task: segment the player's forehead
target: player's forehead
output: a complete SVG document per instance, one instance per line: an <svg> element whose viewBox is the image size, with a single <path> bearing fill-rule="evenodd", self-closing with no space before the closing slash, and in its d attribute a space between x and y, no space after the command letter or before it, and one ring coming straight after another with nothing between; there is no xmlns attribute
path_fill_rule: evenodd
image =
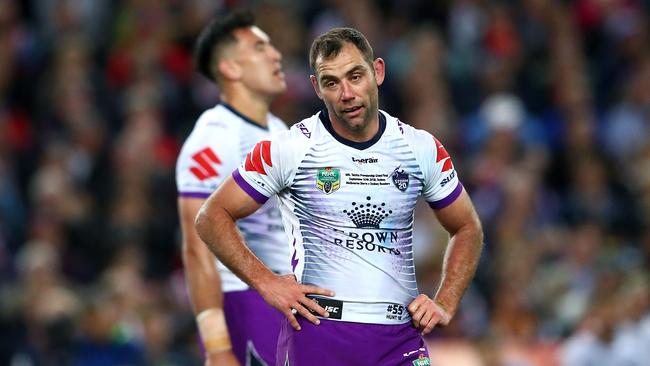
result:
<svg viewBox="0 0 650 366"><path fill-rule="evenodd" d="M267 33L266 33L258 27L253 25L248 27L240 28L234 30L233 34L240 44L255 44L259 42L265 43L269 43L270 39Z"/></svg>
<svg viewBox="0 0 650 366"><path fill-rule="evenodd" d="M351 43L346 43L335 57L324 58L321 54L316 58L315 65L316 72L319 78L326 76L330 76L341 77L353 69L362 69L369 70L370 66L359 49Z"/></svg>

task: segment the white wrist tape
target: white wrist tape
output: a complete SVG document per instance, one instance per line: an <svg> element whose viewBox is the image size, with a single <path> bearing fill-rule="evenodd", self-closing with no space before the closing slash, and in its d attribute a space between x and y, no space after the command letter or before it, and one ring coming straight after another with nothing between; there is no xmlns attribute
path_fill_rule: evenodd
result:
<svg viewBox="0 0 650 366"><path fill-rule="evenodd" d="M208 354L228 350L232 347L228 333L223 310L219 308L210 308L200 312L196 317L196 319L205 349Z"/></svg>

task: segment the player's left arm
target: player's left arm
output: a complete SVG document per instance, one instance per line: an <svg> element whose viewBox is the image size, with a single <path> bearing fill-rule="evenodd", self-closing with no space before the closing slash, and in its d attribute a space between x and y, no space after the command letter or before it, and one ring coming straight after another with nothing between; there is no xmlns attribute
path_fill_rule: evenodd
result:
<svg viewBox="0 0 650 366"><path fill-rule="evenodd" d="M414 325L421 330L423 335L430 333L436 325L446 326L455 314L464 293L473 278L481 254L483 243L483 234L479 218L468 195L464 189L454 202L443 208L434 210L436 216L441 225L449 232L450 237L445 254L440 284L433 300L422 293L407 307L412 315Z"/></svg>
<svg viewBox="0 0 650 366"><path fill-rule="evenodd" d="M447 325L456 312L464 292L473 278L482 249L483 235L479 218L468 195L461 184L450 155L440 141L425 131L404 129L406 138L412 142L413 150L424 174L424 184L423 195L432 208L439 222L451 235L446 249L440 283L433 300L424 294L419 295L408 307L414 326L421 330L423 335L429 333L437 325Z"/></svg>
<svg viewBox="0 0 650 366"><path fill-rule="evenodd" d="M433 301L442 306L452 317L456 312L461 299L465 291L474 276L483 246L483 233L480 221L468 194L464 189L461 195L451 204L444 208L434 211L439 222L449 232L450 237L445 254L440 284Z"/></svg>

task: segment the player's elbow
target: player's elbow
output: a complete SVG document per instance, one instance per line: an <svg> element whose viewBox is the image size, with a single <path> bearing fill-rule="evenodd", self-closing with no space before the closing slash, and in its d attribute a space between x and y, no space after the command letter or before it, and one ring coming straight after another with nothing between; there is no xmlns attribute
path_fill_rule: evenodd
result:
<svg viewBox="0 0 650 366"><path fill-rule="evenodd" d="M483 238L483 230L481 222L478 216L478 214L474 213L476 214L472 215L472 219L470 222L470 224L474 231Z"/></svg>
<svg viewBox="0 0 650 366"><path fill-rule="evenodd" d="M483 230L483 225L481 225L481 220L479 220L478 216L475 216L472 225L476 234L476 237L479 243L483 244L483 235L484 237Z"/></svg>
<svg viewBox="0 0 650 366"><path fill-rule="evenodd" d="M483 244L484 236L482 225L478 216L474 211L471 215L467 215L462 225L456 233L456 235L461 235L466 243L471 244L475 247L481 248Z"/></svg>
<svg viewBox="0 0 650 366"><path fill-rule="evenodd" d="M481 247L483 246L484 238L484 234L481 222L477 215L474 215L473 219L470 225L471 229L471 230L474 234L475 240L478 246Z"/></svg>
<svg viewBox="0 0 650 366"><path fill-rule="evenodd" d="M209 215L207 214L205 204L204 204L198 212L195 218L194 222L194 226L198 235L204 242L208 242L209 238L209 230L210 226L209 219Z"/></svg>
<svg viewBox="0 0 650 366"><path fill-rule="evenodd" d="M201 240L189 240L187 239L182 241L182 258L184 263L190 263L190 264L195 262L201 258L204 251L201 250L200 246L205 246Z"/></svg>

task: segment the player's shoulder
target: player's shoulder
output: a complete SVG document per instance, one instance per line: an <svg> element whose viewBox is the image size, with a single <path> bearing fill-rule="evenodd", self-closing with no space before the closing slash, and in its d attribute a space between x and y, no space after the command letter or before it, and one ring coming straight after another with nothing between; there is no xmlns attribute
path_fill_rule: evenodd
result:
<svg viewBox="0 0 650 366"><path fill-rule="evenodd" d="M216 130L225 130L236 129L241 122L241 117L226 106L222 104L217 104L217 105L204 111L199 117L195 125L195 129Z"/></svg>
<svg viewBox="0 0 650 366"><path fill-rule="evenodd" d="M295 136L300 138L304 140L313 140L317 136L319 123L319 118L320 112L317 113L298 122L293 125L290 129Z"/></svg>
<svg viewBox="0 0 650 366"><path fill-rule="evenodd" d="M317 125L314 121L314 115L293 124L290 128L277 131L257 142L261 149L267 149L272 156L285 161L294 161L304 155L314 143L316 129Z"/></svg>
<svg viewBox="0 0 650 366"><path fill-rule="evenodd" d="M407 143L415 148L423 148L435 146L435 137L427 131L415 128L407 122L393 116L382 110L380 113L382 113L386 119L387 131L392 134L401 136Z"/></svg>
<svg viewBox="0 0 650 366"><path fill-rule="evenodd" d="M287 130L275 135L275 138L280 141L289 143L295 148L299 148L309 146L315 143L319 135L318 113L294 124Z"/></svg>
<svg viewBox="0 0 650 366"><path fill-rule="evenodd" d="M272 133L276 133L279 131L284 131L288 129L286 122L277 116L269 112L268 117L269 128Z"/></svg>
<svg viewBox="0 0 650 366"><path fill-rule="evenodd" d="M233 149L237 144L239 140L239 132L236 121L231 121L227 120L226 112L218 105L215 107L205 110L199 117L190 133L183 142L183 145L179 154L179 160L187 156L195 154L198 151L208 148L221 151L221 154Z"/></svg>
<svg viewBox="0 0 650 366"><path fill-rule="evenodd" d="M193 144L197 143L202 144L206 141L215 140L223 141L236 139L239 133L240 122L237 118L233 118L221 104L219 104L202 112L196 121L190 133L185 140L183 144Z"/></svg>

